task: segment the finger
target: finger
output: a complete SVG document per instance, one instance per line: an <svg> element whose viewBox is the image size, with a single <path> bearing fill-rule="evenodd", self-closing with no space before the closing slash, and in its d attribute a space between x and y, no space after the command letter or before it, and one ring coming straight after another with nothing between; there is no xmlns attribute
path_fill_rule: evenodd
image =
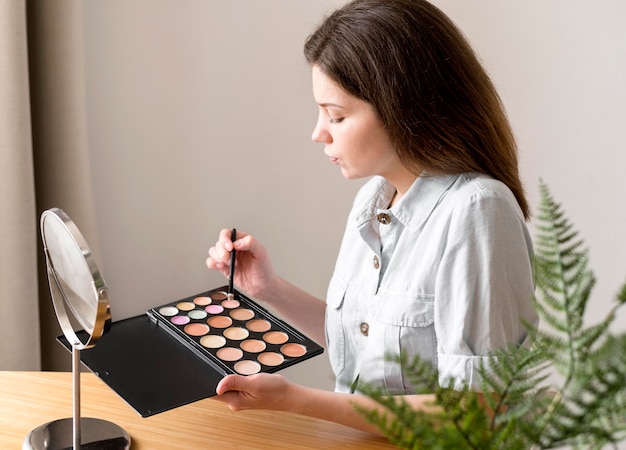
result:
<svg viewBox="0 0 626 450"><path fill-rule="evenodd" d="M236 399L237 393L235 392L226 392L223 394L214 396L212 399L219 401L227 405L231 410L235 410L237 409L235 403L237 399L237 397Z"/></svg>
<svg viewBox="0 0 626 450"><path fill-rule="evenodd" d="M255 240L252 235L247 234L243 233L237 232L237 240L233 244L233 248L237 250L248 251L252 251L255 244Z"/></svg>
<svg viewBox="0 0 626 450"><path fill-rule="evenodd" d="M220 230L219 237L219 243L221 243L222 248L223 248L229 253L232 251L233 247L233 243L231 239L232 230L230 229L225 229L227 228Z"/></svg>
<svg viewBox="0 0 626 450"><path fill-rule="evenodd" d="M216 391L217 395L222 395L230 391L241 391L244 383L241 382L246 378L239 375L227 375L217 384Z"/></svg>
<svg viewBox="0 0 626 450"><path fill-rule="evenodd" d="M206 257L206 265L209 269L214 270L218 270L223 272L224 266L225 265L219 262L210 257L209 256L207 259Z"/></svg>
<svg viewBox="0 0 626 450"><path fill-rule="evenodd" d="M217 263L228 263L229 259L230 252L225 251L219 243L209 249L208 253L210 258L211 258Z"/></svg>
<svg viewBox="0 0 626 450"><path fill-rule="evenodd" d="M224 229L220 233L219 239L216 244L209 250L212 257L217 261L226 264L230 264L230 259L233 248L234 250L234 245L230 238L232 231Z"/></svg>

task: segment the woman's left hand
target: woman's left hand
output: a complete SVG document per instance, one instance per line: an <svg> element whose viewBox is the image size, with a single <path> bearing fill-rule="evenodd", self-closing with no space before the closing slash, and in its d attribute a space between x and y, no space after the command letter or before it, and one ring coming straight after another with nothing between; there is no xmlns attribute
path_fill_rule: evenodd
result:
<svg viewBox="0 0 626 450"><path fill-rule="evenodd" d="M218 395L214 398L227 404L231 410L236 411L248 409L284 410L289 410L288 402L293 399L290 392L295 386L281 375L275 374L261 373L249 376L233 375L228 375L221 380L217 387L216 391Z"/></svg>
<svg viewBox="0 0 626 450"><path fill-rule="evenodd" d="M260 409L289 412L334 422L376 434L381 434L377 427L367 422L362 414L355 409L355 403L363 408L378 409L381 414L388 414L387 410L372 399L364 395L346 394L306 387L289 381L281 375L264 373L259 373L251 376L228 375L223 378L218 385L216 391L218 395L212 398L227 404L231 410L236 411L248 409ZM434 402L432 397L415 395L402 397L416 399L410 405L415 405L416 409L423 410L424 405L419 402L420 398L428 397L429 402Z"/></svg>

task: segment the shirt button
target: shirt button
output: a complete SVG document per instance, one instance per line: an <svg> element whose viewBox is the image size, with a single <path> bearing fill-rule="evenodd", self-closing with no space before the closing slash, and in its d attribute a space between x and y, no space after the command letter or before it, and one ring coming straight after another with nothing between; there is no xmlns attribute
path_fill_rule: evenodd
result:
<svg viewBox="0 0 626 450"><path fill-rule="evenodd" d="M360 326L360 331L363 336L368 336L369 329L369 325L366 323L361 323Z"/></svg>
<svg viewBox="0 0 626 450"><path fill-rule="evenodd" d="M377 218L380 223L385 225L390 223L391 221L391 219L389 215L385 213L379 213L377 216Z"/></svg>
<svg viewBox="0 0 626 450"><path fill-rule="evenodd" d="M379 269L380 265L380 263L379 259L377 255L376 254L373 258L373 265L375 269Z"/></svg>

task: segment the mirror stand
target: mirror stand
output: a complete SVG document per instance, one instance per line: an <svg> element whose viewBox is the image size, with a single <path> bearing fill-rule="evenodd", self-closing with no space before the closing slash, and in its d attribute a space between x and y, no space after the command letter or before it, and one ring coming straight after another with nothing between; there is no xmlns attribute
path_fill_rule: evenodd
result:
<svg viewBox="0 0 626 450"><path fill-rule="evenodd" d="M90 418L81 418L80 407L80 375L81 369L80 350L94 347L99 338L110 329L111 317L107 289L103 279L96 265L91 252L82 235L71 219L61 209L53 208L44 212L41 217L41 230L51 296L59 324L72 349L73 417L53 421L37 427L28 434L23 443L23 450L125 450L130 448L130 437L124 429L115 424L102 419ZM74 330L72 319L86 331L88 336L86 343L80 340Z"/></svg>
<svg viewBox="0 0 626 450"><path fill-rule="evenodd" d="M23 450L41 450L45 449L54 450L89 450L106 449L114 450L130 448L130 438L125 430L112 422L95 418L81 418L80 411L80 350L74 345L72 351L73 416L74 417L55 420L40 426L31 431L24 441Z"/></svg>

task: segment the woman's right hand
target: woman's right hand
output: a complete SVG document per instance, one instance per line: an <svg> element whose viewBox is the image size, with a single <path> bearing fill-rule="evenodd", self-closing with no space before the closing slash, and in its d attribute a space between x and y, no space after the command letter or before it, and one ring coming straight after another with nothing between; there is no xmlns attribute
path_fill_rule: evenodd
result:
<svg viewBox="0 0 626 450"><path fill-rule="evenodd" d="M277 277L266 248L251 235L237 231L235 242L231 240L231 229L223 229L219 234L217 243L208 250L207 268L220 271L227 279L230 271L230 258L232 249L236 250L235 270L233 283L237 288L253 297L261 298L264 292L276 281Z"/></svg>

